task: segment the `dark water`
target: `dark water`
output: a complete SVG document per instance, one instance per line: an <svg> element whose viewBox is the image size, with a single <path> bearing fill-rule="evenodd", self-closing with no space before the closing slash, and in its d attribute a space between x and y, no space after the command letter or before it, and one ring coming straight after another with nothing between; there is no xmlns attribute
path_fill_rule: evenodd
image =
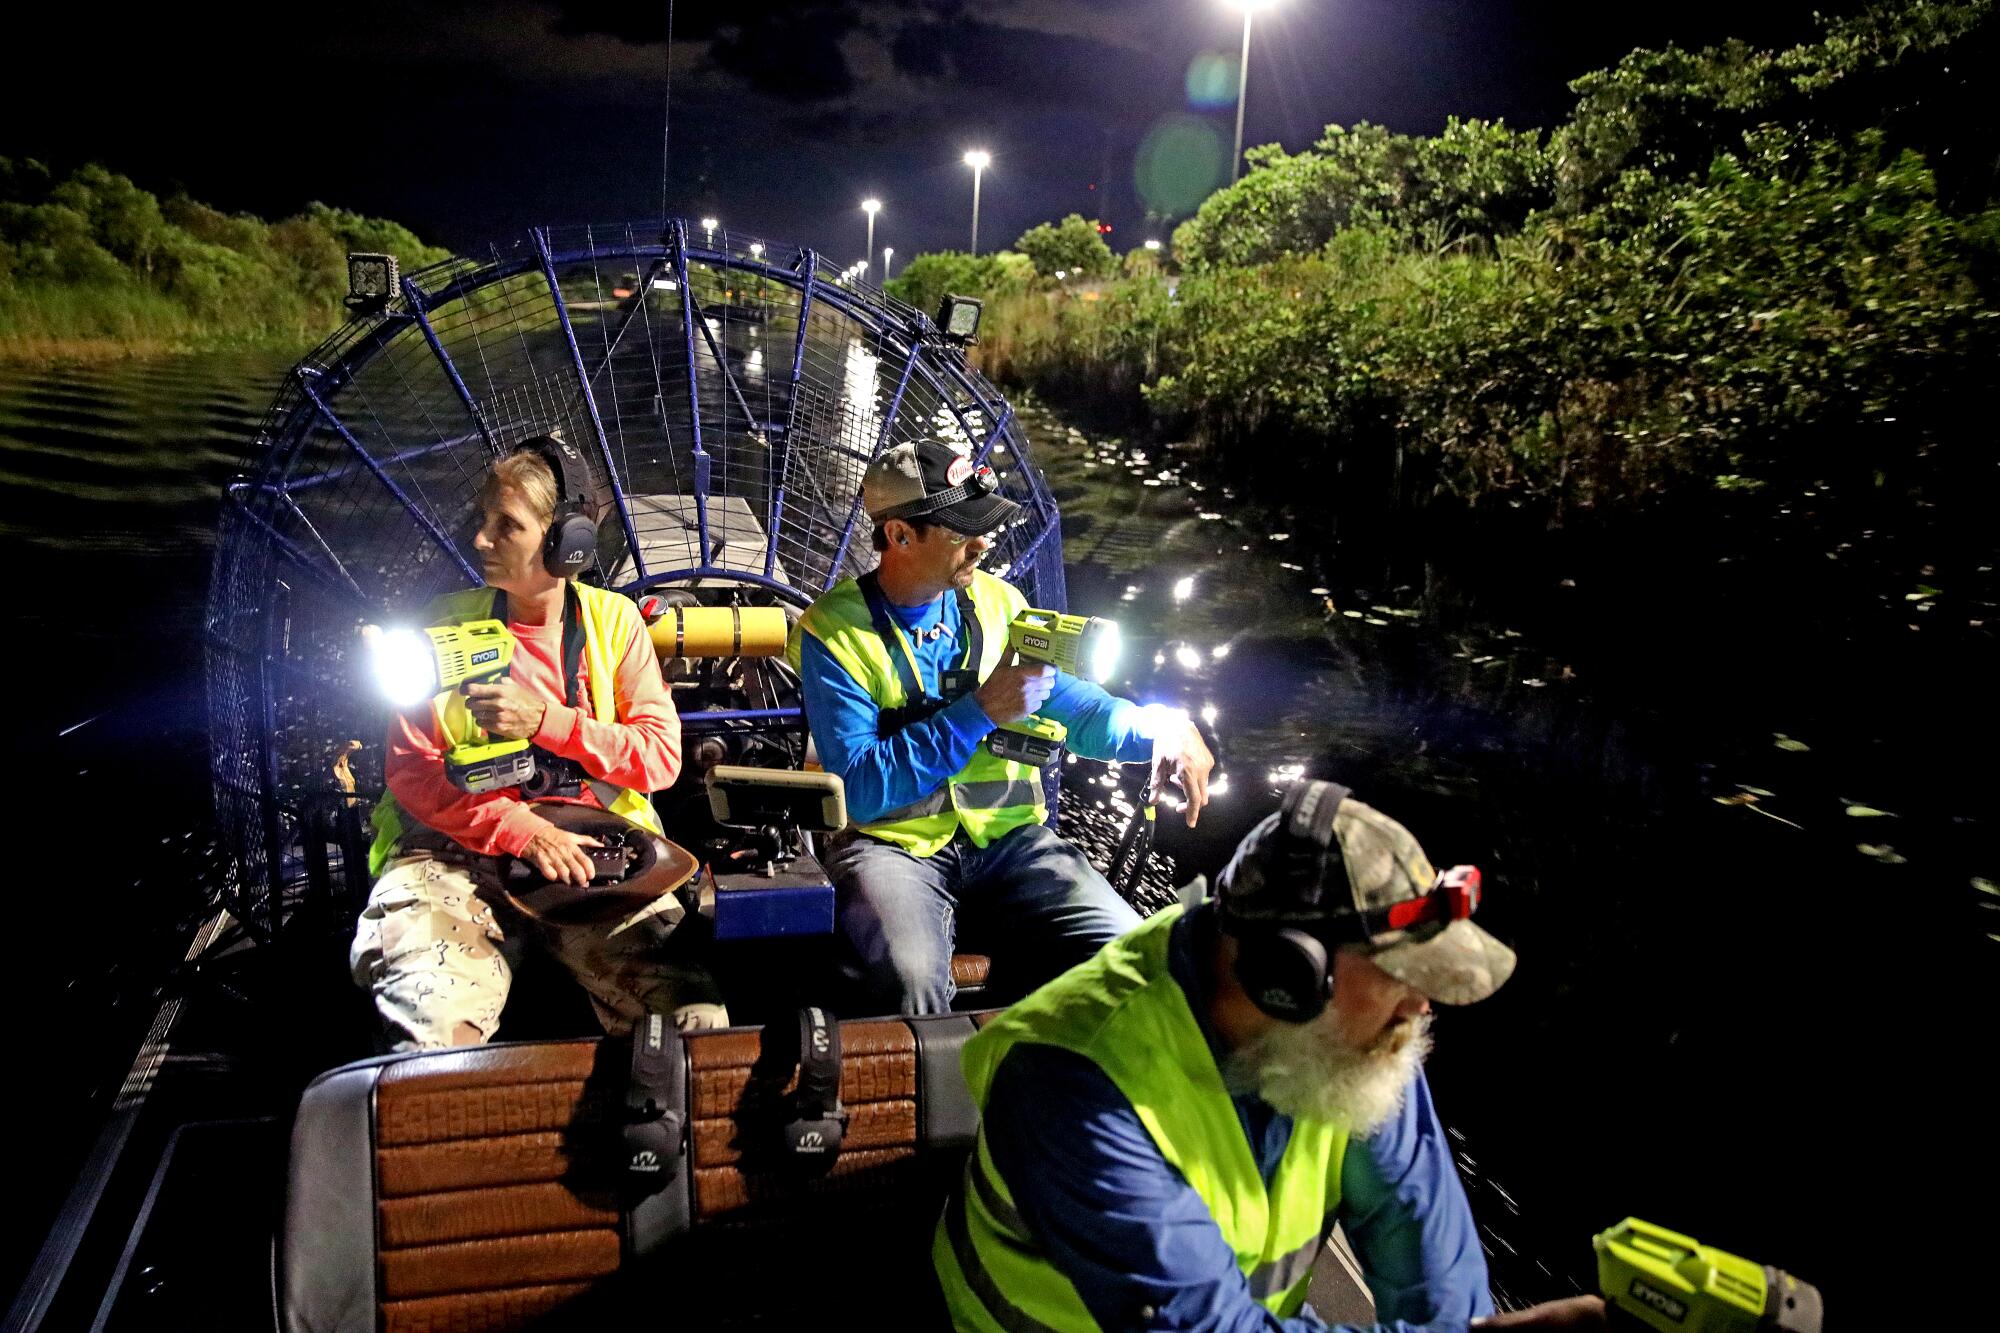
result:
<svg viewBox="0 0 2000 1333"><path fill-rule="evenodd" d="M1175 450L1093 437L1031 405L1029 434L1063 505L1071 607L1124 622L1132 697L1180 703L1208 720L1221 758L1215 803L1194 834L1166 815L1160 845L1185 872L1213 871L1292 775L1335 776L1412 826L1438 863L1478 862L1489 886L1481 920L1520 949L1521 972L1493 1001L1440 1017L1432 1077L1493 1256L1496 1285L1517 1301L1559 1296L1590 1280L1588 1234L1632 1212L1805 1275L1856 1310L1875 1290L1859 1191L1902 1188L1882 1158L1934 1179L1948 1157L1908 1164L1925 1120L1954 1125L1962 1064L1941 1051L1974 1030L1958 997L1989 975L1999 930L1990 642L1979 625L1940 635L1945 618L1982 619L1935 592L1811 636L1781 617L1676 603L1648 637L1585 569L1501 596L1455 597L1435 579L1363 582L1333 550L1312 509L1263 514L1201 479ZM251 356L0 375L0 543L23 580L8 626L49 683L23 706L13 730L34 893L16 896L14 1002L32 1015L21 1058L65 1081L24 1188L24 1216L47 1216L124 1066L205 872L206 785L198 628L216 502L286 364ZM1786 625L1797 651L1779 652L1757 625Z"/></svg>

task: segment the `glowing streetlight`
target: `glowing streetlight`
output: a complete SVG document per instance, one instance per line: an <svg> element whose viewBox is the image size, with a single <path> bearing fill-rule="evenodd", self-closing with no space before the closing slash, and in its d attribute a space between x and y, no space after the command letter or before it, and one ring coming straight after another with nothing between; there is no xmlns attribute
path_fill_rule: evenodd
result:
<svg viewBox="0 0 2000 1333"><path fill-rule="evenodd" d="M883 251L883 267L882 274L885 281L889 278L891 271L891 264L894 252L893 248L884 246Z"/></svg>
<svg viewBox="0 0 2000 1333"><path fill-rule="evenodd" d="M1158 252L1162 247L1162 242L1156 238L1149 238L1144 241L1144 247L1147 251Z"/></svg>
<svg viewBox="0 0 2000 1333"><path fill-rule="evenodd" d="M718 219L711 217L703 217L700 222L704 230L707 244L712 248L713 242L713 234L719 224Z"/></svg>
<svg viewBox="0 0 2000 1333"><path fill-rule="evenodd" d="M752 242L748 248L751 257L760 259L764 251L764 245L760 242Z"/></svg>
<svg viewBox="0 0 2000 1333"><path fill-rule="evenodd" d="M862 201L861 208L867 216L867 242L866 263L872 263L874 253L873 236L876 215L881 211L882 205L879 199L871 197Z"/></svg>
<svg viewBox="0 0 2000 1333"><path fill-rule="evenodd" d="M1235 148L1232 160L1232 183L1239 178L1243 152L1244 109L1247 89L1247 76L1252 20L1255 13L1272 5L1276 0L1225 0L1229 5L1243 13L1244 23L1238 89L1235 135Z"/></svg>
<svg viewBox="0 0 2000 1333"><path fill-rule="evenodd" d="M963 162L974 170L974 181L971 238L971 253L976 256L977 244L981 174L991 161L991 154L983 150L971 150L964 155Z"/></svg>

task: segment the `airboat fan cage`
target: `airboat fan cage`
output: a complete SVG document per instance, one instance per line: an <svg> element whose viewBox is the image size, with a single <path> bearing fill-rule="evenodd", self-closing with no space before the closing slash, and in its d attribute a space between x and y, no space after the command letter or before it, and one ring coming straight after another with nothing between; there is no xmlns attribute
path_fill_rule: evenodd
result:
<svg viewBox="0 0 2000 1333"><path fill-rule="evenodd" d="M481 582L472 549L477 488L490 462L532 436L557 432L585 456L601 506L600 567L606 585L633 593L675 584L716 599L802 607L835 581L874 565L859 486L868 463L896 443L941 439L991 464L1021 516L999 534L988 567L1017 583L1036 606L1066 605L1057 510L1009 406L921 313L845 277L810 250L673 224L536 230L480 260L457 258L402 278L398 296L354 319L289 371L224 502L205 621L213 787L227 870L218 895L260 934L281 926L287 886L327 875L327 861L361 856L367 800L381 789L380 752L387 716L357 654L363 623L411 623L430 597Z"/></svg>

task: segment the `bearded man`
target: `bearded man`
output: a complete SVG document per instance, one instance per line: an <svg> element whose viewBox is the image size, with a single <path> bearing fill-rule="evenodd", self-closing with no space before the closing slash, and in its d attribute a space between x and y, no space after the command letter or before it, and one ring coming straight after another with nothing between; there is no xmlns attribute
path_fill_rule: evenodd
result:
<svg viewBox="0 0 2000 1333"><path fill-rule="evenodd" d="M1514 970L1515 954L1468 919L1478 899L1478 872L1464 866L1439 876L1407 829L1329 782L1303 782L1244 840L1219 879L1217 901L1157 915L994 1020L966 1044L963 1063L982 1121L965 1184L948 1203L932 1251L954 1326L960 1330L1325 1329L1306 1301L1313 1265L1337 1220L1353 1245L1383 1325L1408 1333L1488 1327L1602 1327L1602 1301L1580 1297L1494 1318L1478 1236L1423 1074L1431 1002L1467 1004L1490 996Z"/></svg>

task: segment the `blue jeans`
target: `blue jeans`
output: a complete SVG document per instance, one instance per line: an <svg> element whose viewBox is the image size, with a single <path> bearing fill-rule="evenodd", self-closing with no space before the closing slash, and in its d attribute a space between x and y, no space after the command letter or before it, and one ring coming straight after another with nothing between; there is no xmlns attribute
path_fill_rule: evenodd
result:
<svg viewBox="0 0 2000 1333"><path fill-rule="evenodd" d="M917 1014L948 1013L955 990L950 968L957 919L961 911L1006 951L994 962L1020 982L1036 986L1094 955L1103 944L1135 927L1141 919L1080 852L1041 824L1024 826L979 849L961 832L934 855L923 859L881 840L855 833L831 849L825 865L836 890L836 928L851 952L869 1012Z"/></svg>

